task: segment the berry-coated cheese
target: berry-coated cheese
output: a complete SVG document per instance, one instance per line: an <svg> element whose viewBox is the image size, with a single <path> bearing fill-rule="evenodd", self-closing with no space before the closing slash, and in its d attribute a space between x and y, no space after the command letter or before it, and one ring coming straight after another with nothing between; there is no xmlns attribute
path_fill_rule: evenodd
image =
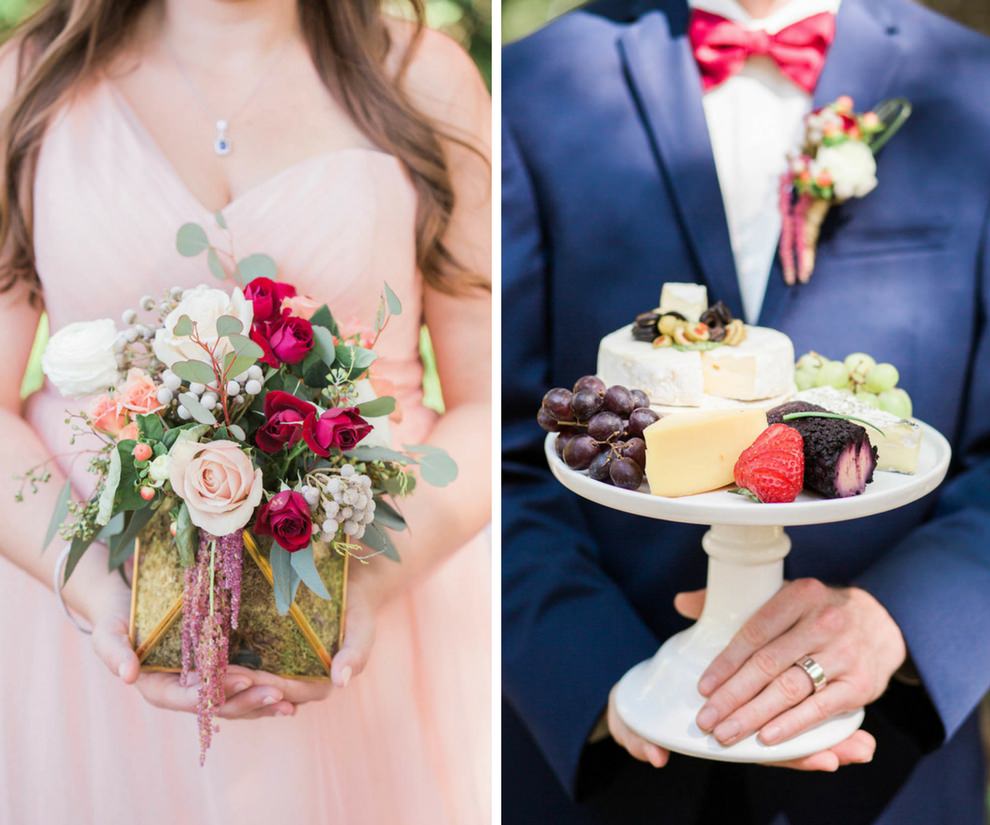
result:
<svg viewBox="0 0 990 825"><path fill-rule="evenodd" d="M761 409L734 409L685 412L663 417L643 431L646 444L646 473L652 494L660 496L676 497L712 491L733 482L733 469L739 457L767 427L766 413Z"/></svg>
<svg viewBox="0 0 990 825"><path fill-rule="evenodd" d="M692 323L697 323L701 315L708 307L707 290L705 286L691 283L667 282L662 286L659 311L663 313L676 312Z"/></svg>

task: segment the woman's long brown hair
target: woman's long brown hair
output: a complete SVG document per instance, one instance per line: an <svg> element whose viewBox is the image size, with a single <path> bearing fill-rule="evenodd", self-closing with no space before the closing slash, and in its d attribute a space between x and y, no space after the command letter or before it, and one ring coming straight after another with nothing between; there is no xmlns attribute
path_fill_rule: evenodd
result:
<svg viewBox="0 0 990 825"><path fill-rule="evenodd" d="M442 143L443 138L468 146L460 137L446 134L414 107L402 89L402 78L424 24L423 0L407 0L414 13L417 31L405 51L398 73L392 75L386 62L392 43L379 0L298 0L301 27L315 66L324 83L360 129L381 150L396 155L406 168L418 194L416 229L417 264L428 284L447 293L457 293L472 287L488 288L488 279L464 270L443 240L454 205L454 193ZM1 150L3 155L3 187L0 193L0 249L4 250L4 262L0 269L0 293L20 282L28 282L36 298L41 292L35 265L32 224L32 184L39 147L50 117L70 93L121 50L148 0L49 0L12 34L18 44L17 89L7 109Z"/></svg>

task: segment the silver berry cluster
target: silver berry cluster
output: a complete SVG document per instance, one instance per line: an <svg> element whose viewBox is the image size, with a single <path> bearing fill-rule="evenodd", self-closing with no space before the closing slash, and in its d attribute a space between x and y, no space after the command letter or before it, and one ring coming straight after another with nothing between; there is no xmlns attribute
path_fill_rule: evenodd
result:
<svg viewBox="0 0 990 825"><path fill-rule="evenodd" d="M227 396L235 404L240 404L245 400L245 396L255 396L261 393L263 385L263 372L260 366L253 365L246 371L227 382L226 389ZM160 404L170 404L178 393L183 383L182 379L170 370L166 369L161 376L162 383L156 395ZM205 409L213 410L219 402L219 397L216 391L208 388L203 383L193 382L188 385L188 392L196 397ZM192 414L180 403L176 411L180 419L188 421Z"/></svg>
<svg viewBox="0 0 990 825"><path fill-rule="evenodd" d="M359 540L364 536L366 526L374 521L376 505L373 497L372 482L369 476L358 472L353 465L346 464L339 468L339 474L311 474L310 479L314 483L306 485L300 490L315 511L313 520L320 525L323 541L332 541L341 529L348 539Z"/></svg>

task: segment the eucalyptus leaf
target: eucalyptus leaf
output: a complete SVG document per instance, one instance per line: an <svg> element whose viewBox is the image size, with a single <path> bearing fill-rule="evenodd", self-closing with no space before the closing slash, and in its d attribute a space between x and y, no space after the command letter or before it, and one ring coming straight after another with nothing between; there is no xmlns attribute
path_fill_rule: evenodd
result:
<svg viewBox="0 0 990 825"><path fill-rule="evenodd" d="M327 328L313 325L313 332L314 346L313 350L319 357L328 369L332 367L336 360L336 350L333 335Z"/></svg>
<svg viewBox="0 0 990 825"><path fill-rule="evenodd" d="M178 361L172 365L171 369L175 374L186 382L195 383L212 384L216 379L213 369L204 362L196 360L189 360L185 361Z"/></svg>
<svg viewBox="0 0 990 825"><path fill-rule="evenodd" d="M227 429L232 436L240 441L246 441L247 436L243 428L236 424L231 424Z"/></svg>
<svg viewBox="0 0 990 825"><path fill-rule="evenodd" d="M197 534L197 529L192 523L189 510L187 504L183 501L176 516L176 545L178 550L180 561L183 567L191 567L195 562Z"/></svg>
<svg viewBox="0 0 990 825"><path fill-rule="evenodd" d="M311 324L315 327L322 327L328 329L332 335L339 337L339 328L331 312L326 304L318 308L309 319Z"/></svg>
<svg viewBox="0 0 990 825"><path fill-rule="evenodd" d="M192 335L194 328L193 322L189 316L184 314L177 321L173 328L174 335L181 336L187 336Z"/></svg>
<svg viewBox="0 0 990 825"><path fill-rule="evenodd" d="M302 581L314 594L323 599L329 601L331 597L315 565L313 547L310 545L303 549L290 554L290 561L292 568Z"/></svg>
<svg viewBox="0 0 990 825"><path fill-rule="evenodd" d="M363 543L372 549L382 553L388 558L397 562L401 560L398 552L395 546L385 530L380 528L374 522L367 525L364 535L362 539Z"/></svg>
<svg viewBox="0 0 990 825"><path fill-rule="evenodd" d="M212 275L219 280L226 280L226 273L224 269L217 250L211 246L207 252L207 261L208 267Z"/></svg>
<svg viewBox="0 0 990 825"><path fill-rule="evenodd" d="M329 369L324 362L322 357L316 351L310 351L302 362L302 371L305 384L310 387L315 388L322 388L328 385L328 375Z"/></svg>
<svg viewBox="0 0 990 825"><path fill-rule="evenodd" d="M216 425L216 419L212 412L206 409L195 396L190 393L183 393L179 395L179 401L187 410L194 420L202 424L211 425Z"/></svg>
<svg viewBox="0 0 990 825"><path fill-rule="evenodd" d="M109 521L97 535L95 540L99 542L105 542L112 537L120 534L123 530L125 526L125 512L117 512Z"/></svg>
<svg viewBox="0 0 990 825"><path fill-rule="evenodd" d="M200 254L210 246L207 235L203 227L195 223L186 223L179 228L176 238L176 247L179 253L186 257L194 257Z"/></svg>
<svg viewBox="0 0 990 825"><path fill-rule="evenodd" d="M401 314L402 310L402 306L398 297L386 282L383 283L385 296L389 311L393 315L397 316Z"/></svg>
<svg viewBox="0 0 990 825"><path fill-rule="evenodd" d="M253 254L238 262L238 274L242 284L246 284L256 278L262 277L271 279L275 279L277 275L277 266L275 262L270 256L263 254Z"/></svg>
<svg viewBox="0 0 990 825"><path fill-rule="evenodd" d="M375 326L376 331L381 331L384 327L386 316L386 303L383 296L380 300L376 311Z"/></svg>
<svg viewBox="0 0 990 825"><path fill-rule="evenodd" d="M443 487L454 481L458 475L458 468L456 462L443 450L432 445L405 445L405 449L419 456L420 472L424 481L434 486Z"/></svg>
<svg viewBox="0 0 990 825"><path fill-rule="evenodd" d="M214 214L215 220L219 227L226 230L228 227L225 217L221 210L217 210Z"/></svg>
<svg viewBox="0 0 990 825"><path fill-rule="evenodd" d="M282 615L286 615L289 611L299 579L298 574L292 569L291 554L275 541L273 541L270 549L269 558L273 579L273 588L277 611Z"/></svg>
<svg viewBox="0 0 990 825"><path fill-rule="evenodd" d="M217 331L219 336L228 336L241 333L244 328L243 323L236 317L228 315L222 315L217 320L216 325Z"/></svg>
<svg viewBox="0 0 990 825"><path fill-rule="evenodd" d="M264 356L264 350L247 336L238 333L228 335L227 338L236 355L252 358L256 360Z"/></svg>
<svg viewBox="0 0 990 825"><path fill-rule="evenodd" d="M361 415L367 418L375 418L389 415L396 409L396 399L391 396L384 396L365 402L360 403L358 408Z"/></svg>
<svg viewBox="0 0 990 825"><path fill-rule="evenodd" d="M169 430L164 439L164 443L170 448L176 443L184 441L198 441L209 429L209 425L202 424L191 423Z"/></svg>
<svg viewBox="0 0 990 825"><path fill-rule="evenodd" d="M375 498L376 506L374 523L379 524L383 527L395 530L402 530L406 529L407 525L403 516L387 501L380 496Z"/></svg>
<svg viewBox="0 0 990 825"><path fill-rule="evenodd" d="M71 542L70 549L66 562L63 575L63 585L68 582L71 575L79 561L92 543L92 539L86 540L78 537L74 537Z"/></svg>
<svg viewBox="0 0 990 825"><path fill-rule="evenodd" d="M359 446L351 450L346 452L345 456L351 459L364 462L381 461L386 461L395 462L404 465L412 463L417 463L415 459L403 453L386 447L372 446Z"/></svg>
<svg viewBox="0 0 990 825"><path fill-rule="evenodd" d="M66 518L71 498L71 482L67 479L60 492L47 529L41 550L44 552L51 543L57 533L59 528Z"/></svg>
<svg viewBox="0 0 990 825"><path fill-rule="evenodd" d="M133 511L123 531L109 540L109 569L113 570L123 564L133 553L135 540L156 512L150 507L145 507L144 509Z"/></svg>
<svg viewBox="0 0 990 825"><path fill-rule="evenodd" d="M121 476L122 464L120 452L117 448L110 451L109 465L102 490L99 497L96 523L102 527L107 525L111 518L115 496L117 491Z"/></svg>
<svg viewBox="0 0 990 825"><path fill-rule="evenodd" d="M335 351L337 365L350 372L352 378L366 370L378 357L373 351L357 346L341 343L336 345Z"/></svg>

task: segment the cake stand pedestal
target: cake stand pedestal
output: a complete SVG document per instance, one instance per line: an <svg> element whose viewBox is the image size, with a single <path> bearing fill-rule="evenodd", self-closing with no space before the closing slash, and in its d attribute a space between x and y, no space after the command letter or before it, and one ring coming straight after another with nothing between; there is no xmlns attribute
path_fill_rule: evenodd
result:
<svg viewBox="0 0 990 825"><path fill-rule="evenodd" d="M623 490L591 479L567 467L554 450L555 435L548 436L544 449L553 474L570 490L603 506L655 519L710 526L701 543L709 558L706 601L702 615L694 625L668 639L653 657L635 666L619 681L615 706L623 721L643 738L677 753L721 761L765 763L796 759L832 747L850 736L862 724L863 709L833 718L789 740L768 747L753 735L727 747L697 727L694 720L705 700L696 688L701 674L752 614L782 587L784 559L791 548L784 527L828 523L870 516L908 504L932 492L945 477L951 453L948 442L934 429L924 424L918 472L912 476L879 471L863 495L844 499L824 499L802 492L794 502L785 504L759 504L724 490L681 498L652 497L645 486L638 491Z"/></svg>

